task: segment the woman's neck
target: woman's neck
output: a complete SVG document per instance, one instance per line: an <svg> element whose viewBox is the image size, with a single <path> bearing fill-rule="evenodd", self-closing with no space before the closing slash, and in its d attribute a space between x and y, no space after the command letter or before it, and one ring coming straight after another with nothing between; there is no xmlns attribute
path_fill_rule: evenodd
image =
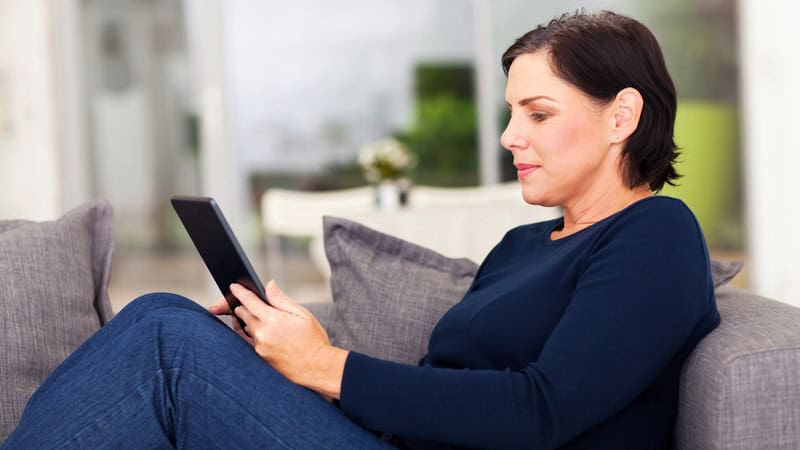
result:
<svg viewBox="0 0 800 450"><path fill-rule="evenodd" d="M593 195L588 195L568 204L563 205L564 213L564 227L557 233L553 233L558 237L564 237L600 221L618 212L639 200L653 195L647 185L631 189L627 188L619 189L610 188Z"/></svg>

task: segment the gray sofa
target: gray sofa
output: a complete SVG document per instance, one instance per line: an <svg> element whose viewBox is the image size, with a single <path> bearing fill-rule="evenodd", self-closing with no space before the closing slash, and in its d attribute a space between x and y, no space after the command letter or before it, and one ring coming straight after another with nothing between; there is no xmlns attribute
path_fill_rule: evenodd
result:
<svg viewBox="0 0 800 450"><path fill-rule="evenodd" d="M722 321L718 327L701 342L685 363L682 374L679 412L675 432L675 447L683 450L728 449L800 449L800 309L725 285L741 268L741 264L712 261L711 270ZM333 344L400 362L416 362L425 352L430 331L443 312L460 297L470 284L476 268L471 261L445 257L429 250L343 219L326 217L324 221L325 249L331 268L333 304L312 306L314 314L324 321ZM403 277L392 276L403 272Z"/></svg>
<svg viewBox="0 0 800 450"><path fill-rule="evenodd" d="M726 285L717 291L718 306L722 319L721 325L701 342L683 367L681 384L679 413L675 431L675 448L681 450L728 449L746 450L761 449L800 449L800 309ZM331 334L335 335L339 330L330 329L330 317L333 313L333 304L312 304L307 306L323 323Z"/></svg>
<svg viewBox="0 0 800 450"><path fill-rule="evenodd" d="M103 201L76 208L55 222L0 221L0 321L5 324L0 333L4 348L0 360L0 443L7 436L20 416L26 400L48 373L90 334L111 318L111 311L106 290L109 278L113 242L111 207ZM690 450L717 449L800 449L800 309L731 287L721 287L716 294L723 323L700 343L683 368L679 413L675 434L676 448ZM477 267L472 261L450 258L345 220L325 218L325 250L332 268L331 285L334 303L307 305L326 327L334 344L397 361L414 362L425 350L429 332L442 313L464 293Z"/></svg>
<svg viewBox="0 0 800 450"><path fill-rule="evenodd" d="M679 415L675 433L677 449L800 449L800 309L732 287L723 287L717 291L718 306L722 319L721 325L701 342L684 365L681 382Z"/></svg>

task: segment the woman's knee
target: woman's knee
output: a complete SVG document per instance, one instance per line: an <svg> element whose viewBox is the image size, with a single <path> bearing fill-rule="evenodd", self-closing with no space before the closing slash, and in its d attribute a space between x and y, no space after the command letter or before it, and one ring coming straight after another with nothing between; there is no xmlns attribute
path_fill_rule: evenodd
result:
<svg viewBox="0 0 800 450"><path fill-rule="evenodd" d="M227 328L223 323L203 307L189 299L179 295L167 293L152 293L138 297L122 310L115 318L117 329L128 331L135 330L135 334L141 337L151 334L159 340L170 341L175 338L182 340L194 333L202 335L215 333Z"/></svg>
<svg viewBox="0 0 800 450"><path fill-rule="evenodd" d="M145 294L131 301L121 310L117 316L128 317L140 317L164 308L181 309L200 312L205 312L204 308L187 298L177 294L162 292L151 293Z"/></svg>

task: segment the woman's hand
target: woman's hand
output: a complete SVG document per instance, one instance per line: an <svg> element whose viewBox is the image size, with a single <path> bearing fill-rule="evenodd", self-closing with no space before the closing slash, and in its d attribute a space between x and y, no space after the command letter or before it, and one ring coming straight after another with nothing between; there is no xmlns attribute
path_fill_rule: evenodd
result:
<svg viewBox="0 0 800 450"><path fill-rule="evenodd" d="M233 319L233 329L244 339L252 345L258 355L279 372L295 383L317 391L327 398L339 398L342 376L348 351L331 346L326 332L309 311L295 302L279 289L275 281L269 281L265 290L269 304L265 303L251 291L238 284L231 284L231 292L242 303L232 312L245 323L245 330L241 329L237 321ZM216 315L230 314L230 309L223 298L219 303L208 309Z"/></svg>
<svg viewBox="0 0 800 450"><path fill-rule="evenodd" d="M233 316L233 313L230 309L230 307L224 297L220 297L216 303L208 308L211 313L218 316L224 315ZM254 339L244 332L239 322L236 318L231 318L231 324L232 328L236 333L238 335L252 346L256 345Z"/></svg>

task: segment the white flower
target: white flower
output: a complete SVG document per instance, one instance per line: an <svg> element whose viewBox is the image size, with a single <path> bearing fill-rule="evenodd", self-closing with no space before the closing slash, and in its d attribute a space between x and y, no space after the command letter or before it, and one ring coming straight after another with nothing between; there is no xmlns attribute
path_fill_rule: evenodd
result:
<svg viewBox="0 0 800 450"><path fill-rule="evenodd" d="M366 178L372 182L377 182L389 179L397 179L414 167L417 161L404 145L392 137L386 137L370 143L361 148L358 157L358 161L365 173Z"/></svg>

